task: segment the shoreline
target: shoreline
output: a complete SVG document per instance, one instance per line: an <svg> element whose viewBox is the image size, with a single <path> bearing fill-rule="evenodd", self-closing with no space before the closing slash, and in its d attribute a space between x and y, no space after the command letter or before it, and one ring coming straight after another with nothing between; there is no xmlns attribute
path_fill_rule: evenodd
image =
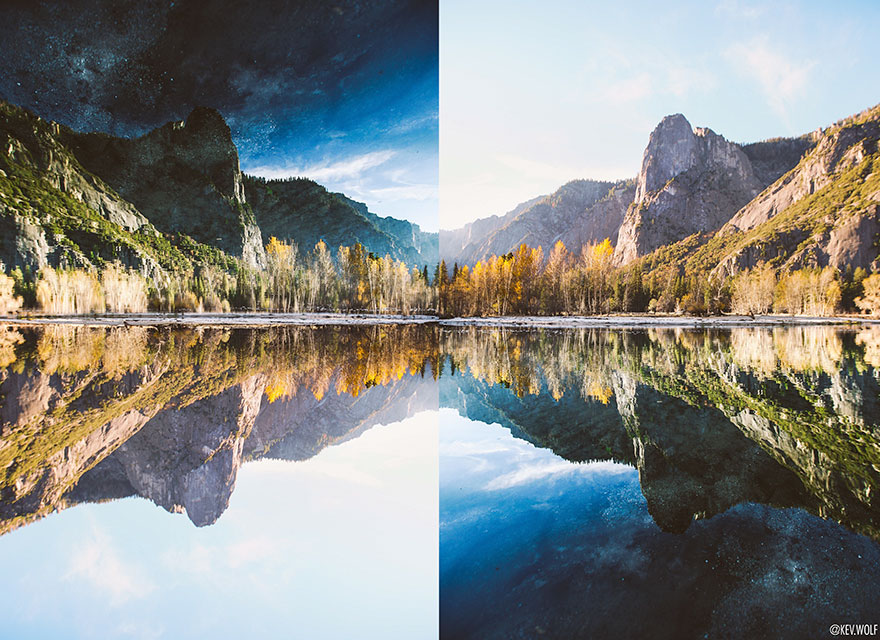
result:
<svg viewBox="0 0 880 640"><path fill-rule="evenodd" d="M719 328L809 326L852 326L880 324L880 318L845 316L813 317L803 316L772 315L758 316L685 316L663 315L645 315L569 316L511 316L484 318L458 318L439 320L440 326L461 327L477 326L507 328L670 328Z"/></svg>
<svg viewBox="0 0 880 640"><path fill-rule="evenodd" d="M252 313L156 313L79 315L33 315L4 317L0 322L7 325L26 325L35 326L55 324L96 327L136 326L147 327L168 327L175 326L200 327L227 327L256 328L286 326L349 326L405 324L409 325L437 323L438 318L434 316L414 315L321 313L270 313L266 312Z"/></svg>
<svg viewBox="0 0 880 640"><path fill-rule="evenodd" d="M581 328L711 328L880 325L880 318L848 316L814 317L777 315L755 316L706 316L642 315L461 317L442 319L436 316L417 315L320 313L153 313L82 315L43 315L39 314L2 317L0 323L7 325L34 326L57 324L96 327L134 326L153 327L185 326L190 327L232 327L249 328L290 326L435 325L448 328L473 327L525 329L549 328L554 329Z"/></svg>

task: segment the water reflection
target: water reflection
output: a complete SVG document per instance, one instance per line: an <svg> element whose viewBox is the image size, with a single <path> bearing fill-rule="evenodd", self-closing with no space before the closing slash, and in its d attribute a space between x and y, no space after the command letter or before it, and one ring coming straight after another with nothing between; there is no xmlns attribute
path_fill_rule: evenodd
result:
<svg viewBox="0 0 880 640"><path fill-rule="evenodd" d="M853 529L880 539L880 369L875 369L880 328L843 331L825 326L777 329L739 329L711 332L681 330L528 332L470 329L443 332L442 351L449 359L448 370L462 374L441 381L441 404L479 421L502 423L515 435L573 461L615 460L637 467L651 513L664 530L684 531L695 517L707 517L742 502L804 507L823 517L832 517Z"/></svg>
<svg viewBox="0 0 880 640"><path fill-rule="evenodd" d="M437 328L428 326L412 326L237 329L156 329L144 327L99 328L70 326L49 326L38 328L6 327L0 333L0 533L8 532L57 510L80 504L140 494L172 512L182 511L199 527L215 522L227 507L242 462L265 458L303 461L328 446L354 437L375 424L386 424L437 406Z"/></svg>
<svg viewBox="0 0 880 640"><path fill-rule="evenodd" d="M446 362L440 382L440 403L459 414L441 421L441 634L445 637L670 637L821 636L842 611L870 619L880 581L880 479L879 328L802 327L770 329L521 331L469 328L442 331L440 348Z"/></svg>

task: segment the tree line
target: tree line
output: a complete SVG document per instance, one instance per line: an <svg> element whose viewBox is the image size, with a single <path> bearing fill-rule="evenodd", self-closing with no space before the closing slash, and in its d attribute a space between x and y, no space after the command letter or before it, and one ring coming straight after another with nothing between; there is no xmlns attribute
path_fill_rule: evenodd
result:
<svg viewBox="0 0 880 640"><path fill-rule="evenodd" d="M832 267L818 268L807 267L792 271L778 270L766 263L731 276L710 272L686 273L675 267L662 267L644 271L643 260L619 268L613 264L613 246L606 240L583 246L578 254L569 251L561 241L556 243L546 258L541 247L533 248L523 244L512 252L477 262L473 267L453 265L451 272L443 261L437 268L438 308L441 316L539 315L590 315L616 313L675 313L691 315L777 313L824 316L845 312L880 313L880 274L869 274L863 267L842 272Z"/></svg>
<svg viewBox="0 0 880 640"><path fill-rule="evenodd" d="M842 272L831 267L783 271L765 263L727 277L716 272L686 273L675 267L657 267L644 271L643 260L621 267L613 265L613 247L608 239L584 246L575 254L558 241L546 257L543 248L523 244L505 255L494 255L473 265L447 265L443 260L433 269L412 267L387 255L377 256L358 243L332 250L321 240L309 252L273 237L266 246L266 265L256 269L236 260L234 270L204 263L189 273L170 273L151 280L117 263L105 265L101 270L43 268L35 278L26 278L18 268L0 278L0 312L15 311L23 306L60 314L160 311L227 312L233 310L289 312L323 311L410 314L435 314L441 317L511 315L590 315L616 313L675 313L692 315L777 313L824 316L845 312L880 313L880 276L859 268Z"/></svg>
<svg viewBox="0 0 880 640"><path fill-rule="evenodd" d="M267 261L263 268L254 268L238 260L231 271L204 263L188 273L167 273L148 280L137 270L115 263L106 265L101 269L57 269L45 266L35 277L28 278L18 267L7 275L0 273L0 312L11 312L26 307L54 314L135 313L151 310L170 312L228 312L233 311L315 312L323 311L408 314L436 312L436 290L430 281L428 268L411 268L401 261L369 252L360 244L338 247L335 257L325 242L319 241L311 251L301 252L295 243L281 241L273 237L266 246Z"/></svg>

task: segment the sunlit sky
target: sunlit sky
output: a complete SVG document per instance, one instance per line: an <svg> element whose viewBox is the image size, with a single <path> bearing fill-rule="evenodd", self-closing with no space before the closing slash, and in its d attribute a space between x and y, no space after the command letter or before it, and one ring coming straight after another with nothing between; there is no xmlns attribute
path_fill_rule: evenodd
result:
<svg viewBox="0 0 880 640"><path fill-rule="evenodd" d="M81 504L0 537L0 560L5 579L0 589L3 638L311 638L437 638L438 578L438 424L436 412L424 412L388 426L375 426L353 440L330 447L305 462L267 460L243 464L228 508L214 525L198 529L182 514L169 514L145 499L131 498L100 504Z"/></svg>
<svg viewBox="0 0 880 640"><path fill-rule="evenodd" d="M441 228L454 228L479 217L505 213L524 200L548 193L574 178L619 179L636 175L650 132L664 115L682 112L694 126L706 126L733 141L744 142L805 133L880 102L880 2L789 2L769 3L729 0L710 2L586 2L571 0L536 2L442 0L440 23L441 126L440 131Z"/></svg>

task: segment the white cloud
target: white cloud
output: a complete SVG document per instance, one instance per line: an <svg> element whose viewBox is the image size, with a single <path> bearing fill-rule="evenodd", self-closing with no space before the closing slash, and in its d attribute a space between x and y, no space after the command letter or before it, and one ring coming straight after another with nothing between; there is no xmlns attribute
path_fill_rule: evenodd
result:
<svg viewBox="0 0 880 640"><path fill-rule="evenodd" d="M493 478L486 486L486 490L491 491L506 489L525 484L551 476L567 474L578 468L566 460L554 460L554 461L523 465L512 472Z"/></svg>
<svg viewBox="0 0 880 640"><path fill-rule="evenodd" d="M94 589L107 593L111 605L120 605L130 600L143 598L155 590L155 585L141 573L138 567L128 564L119 557L109 538L101 532L96 531L93 540L84 548L75 554L71 561L68 571L64 576L64 580L84 580L90 583Z"/></svg>
<svg viewBox="0 0 880 640"><path fill-rule="evenodd" d="M757 80L770 108L783 117L787 117L788 108L791 103L802 96L809 83L811 72L816 65L815 60L799 59L788 56L771 44L767 36L758 36L749 41L735 44L725 52L725 56L740 73Z"/></svg>
<svg viewBox="0 0 880 640"><path fill-rule="evenodd" d="M438 195L438 189L437 185L423 184L403 184L403 185L379 188L366 191L370 198L377 201L423 200L437 199Z"/></svg>
<svg viewBox="0 0 880 640"><path fill-rule="evenodd" d="M444 457L463 457L468 458L474 456L482 456L487 454L498 453L516 452L517 448L504 441L477 440L475 441L457 440L450 442L440 444L440 455Z"/></svg>

